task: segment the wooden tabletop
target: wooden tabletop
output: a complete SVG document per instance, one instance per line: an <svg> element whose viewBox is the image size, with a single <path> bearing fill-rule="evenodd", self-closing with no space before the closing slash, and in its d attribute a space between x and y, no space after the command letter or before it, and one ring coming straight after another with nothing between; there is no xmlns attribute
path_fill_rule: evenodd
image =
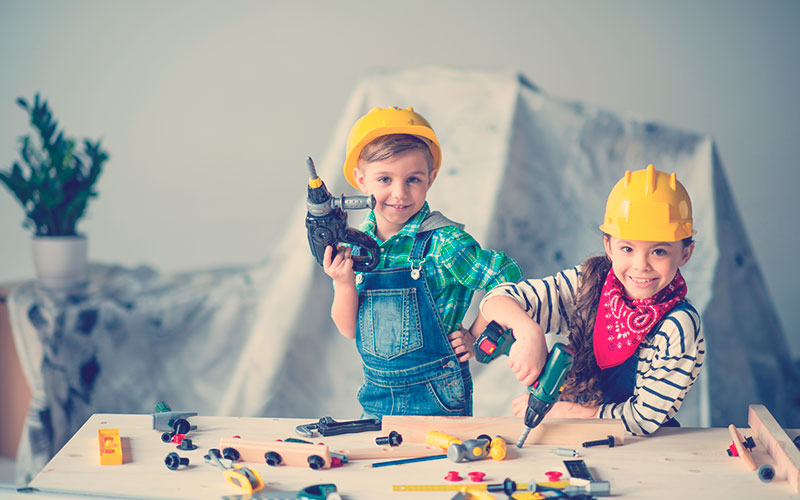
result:
<svg viewBox="0 0 800 500"><path fill-rule="evenodd" d="M250 440L270 441L298 436L294 429L299 425L314 422L318 419L235 418L194 416L188 420L198 428L187 435L200 447L193 451L177 450L175 444L161 442L161 432L153 429L153 415L94 414L35 478L30 485L43 491L89 492L129 498L219 499L229 495L239 495L243 492L224 480L222 470L203 462L209 448L219 448L220 439L237 435ZM626 437L623 446L582 448L574 443L565 443L565 447L576 449L597 480L609 481L614 497L629 499L727 499L732 498L797 499L788 482L781 477L765 484L740 458L729 457L726 451L732 442L728 428L666 428L648 438ZM243 464L258 472L265 482L264 491L291 491L322 483L335 483L342 498L352 500L391 498L415 500L453 498L457 491L413 492L394 492L391 485L469 485L468 471L478 471L486 473L484 483L501 483L506 477L522 483L547 481L546 471L559 471L567 475L563 461L573 458L552 454L553 444L525 445L521 450L508 443L508 458L502 461L487 459L457 463L447 459L375 468L371 463L384 460L367 459L353 460L341 467L318 470L286 465L271 467L264 463L248 462ZM374 438L388 434L389 428L379 431L311 438L316 442L324 442L332 451L378 448ZM99 465L98 430L102 428L119 428L124 459L122 465ZM164 459L171 451L189 459L189 464L173 471L165 466ZM771 462L766 447L758 443L751 453L757 466ZM466 479L456 483L443 480L448 471L456 471ZM422 444L405 440L400 447L421 448ZM748 437L750 428L739 429ZM788 431L793 439L800 431Z"/></svg>

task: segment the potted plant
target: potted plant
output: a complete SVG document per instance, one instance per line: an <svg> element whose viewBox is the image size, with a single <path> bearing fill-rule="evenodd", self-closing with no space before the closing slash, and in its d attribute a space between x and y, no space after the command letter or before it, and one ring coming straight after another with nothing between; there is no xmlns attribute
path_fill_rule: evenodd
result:
<svg viewBox="0 0 800 500"><path fill-rule="evenodd" d="M64 131L59 129L46 100L41 100L37 92L31 105L22 97L15 102L30 115L30 124L37 135L27 134L19 138L21 162L15 161L10 170L0 170L0 179L21 204L26 216L22 226L34 230L33 245L34 263L39 283L46 287L59 288L70 287L88 282L88 257L86 236L77 232L77 224L84 214L88 200L97 196L95 184L109 155L101 147L100 141L92 142L84 138L82 151L78 148L75 140L65 136Z"/></svg>

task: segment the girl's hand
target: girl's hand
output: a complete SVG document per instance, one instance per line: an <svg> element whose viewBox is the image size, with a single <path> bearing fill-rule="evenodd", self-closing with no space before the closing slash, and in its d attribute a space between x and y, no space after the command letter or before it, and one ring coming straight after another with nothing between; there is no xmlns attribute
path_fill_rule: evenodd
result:
<svg viewBox="0 0 800 500"><path fill-rule="evenodd" d="M529 393L527 392L516 397L512 401L512 412L514 416L520 417L524 417L527 409L527 405L529 397Z"/></svg>
<svg viewBox="0 0 800 500"><path fill-rule="evenodd" d="M600 406L588 406L566 401L557 401L548 413L545 418L585 418L583 419L597 418L600 410Z"/></svg>
<svg viewBox="0 0 800 500"><path fill-rule="evenodd" d="M538 377L547 360L548 352L544 334L540 326L533 321L529 321L526 328L518 328L514 330L515 341L509 351L508 364L518 380L526 386L532 385Z"/></svg>
<svg viewBox="0 0 800 500"><path fill-rule="evenodd" d="M545 419L552 418L578 418L589 419L598 417L600 408L599 406L585 406L575 403L563 401L557 401L545 416ZM515 416L520 417L524 417L526 412L529 396L529 392L515 397L512 401L512 411Z"/></svg>
<svg viewBox="0 0 800 500"><path fill-rule="evenodd" d="M458 328L460 329L449 334L448 338L453 349L458 358L459 361L463 362L468 360L474 356L473 346L475 339L470 332L462 327Z"/></svg>
<svg viewBox="0 0 800 500"><path fill-rule="evenodd" d="M323 271L338 284L349 284L354 285L355 281L355 273L353 269L353 261L351 255L352 251L350 247L339 246L335 257L331 258L333 247L329 245L326 247L323 258Z"/></svg>

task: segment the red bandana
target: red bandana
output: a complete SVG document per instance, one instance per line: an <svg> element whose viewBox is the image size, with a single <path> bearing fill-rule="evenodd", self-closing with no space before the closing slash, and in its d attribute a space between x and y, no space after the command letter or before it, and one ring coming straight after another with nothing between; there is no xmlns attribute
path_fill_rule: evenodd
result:
<svg viewBox="0 0 800 500"><path fill-rule="evenodd" d="M598 366L603 369L620 365L636 352L640 343L661 318L685 297L688 290L679 270L669 285L651 297L644 299L631 299L625 293L623 286L611 268L602 288L593 333L593 349Z"/></svg>

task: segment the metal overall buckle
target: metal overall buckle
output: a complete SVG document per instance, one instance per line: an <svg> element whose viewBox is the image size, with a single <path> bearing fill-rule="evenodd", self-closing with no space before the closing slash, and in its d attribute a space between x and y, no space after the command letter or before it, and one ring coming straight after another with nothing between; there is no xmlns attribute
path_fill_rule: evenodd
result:
<svg viewBox="0 0 800 500"><path fill-rule="evenodd" d="M426 259L424 258L418 261L412 260L414 259L408 258L411 264L410 269L411 267L410 275L413 280L418 280L421 275L421 270L424 263Z"/></svg>

